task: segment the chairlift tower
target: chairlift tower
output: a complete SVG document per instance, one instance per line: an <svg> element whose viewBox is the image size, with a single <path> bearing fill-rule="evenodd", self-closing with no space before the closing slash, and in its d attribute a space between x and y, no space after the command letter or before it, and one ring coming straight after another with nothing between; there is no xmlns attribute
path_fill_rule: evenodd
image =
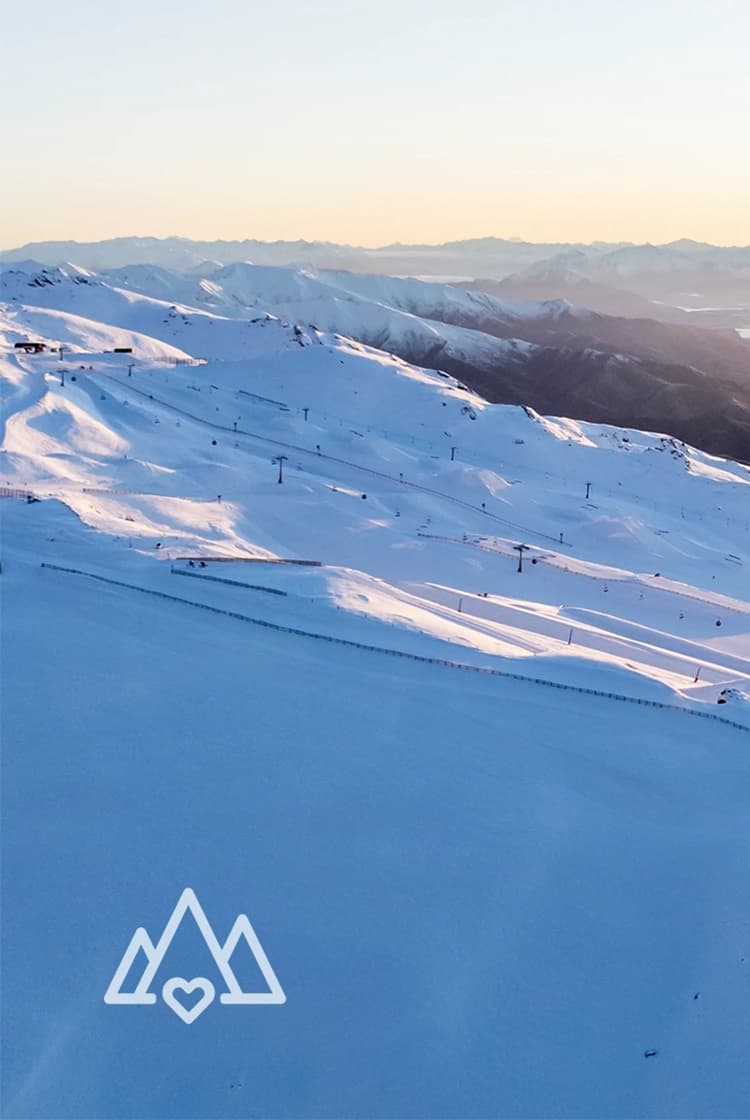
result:
<svg viewBox="0 0 750 1120"><path fill-rule="evenodd" d="M277 482L279 484L283 484L283 462L288 459L288 456L282 454L273 460L273 462L278 462L279 466L279 470Z"/></svg>
<svg viewBox="0 0 750 1120"><path fill-rule="evenodd" d="M519 551L519 558L517 572L522 574L523 568L523 552L529 550L530 546L523 544L519 544L514 546L514 550Z"/></svg>

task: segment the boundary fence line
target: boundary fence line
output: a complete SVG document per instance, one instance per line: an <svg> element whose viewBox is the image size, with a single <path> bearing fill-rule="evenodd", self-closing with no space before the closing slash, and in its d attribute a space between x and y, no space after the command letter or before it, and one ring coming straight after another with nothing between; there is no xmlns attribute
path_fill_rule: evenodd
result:
<svg viewBox="0 0 750 1120"><path fill-rule="evenodd" d="M0 489L0 498L24 498L28 499L35 496L31 490L13 487L1 486Z"/></svg>
<svg viewBox="0 0 750 1120"><path fill-rule="evenodd" d="M389 656L399 657L419 663L431 664L481 675L513 680L580 694L600 697L651 708L681 713L687 716L718 722L750 735L750 726L712 712L705 712L668 703L557 682L502 670L401 651L329 635L325 635L259 619L234 611L186 599L157 590L143 587L78 569L42 562L41 567L69 574L75 574L97 581L193 607L277 632L312 639Z"/></svg>
<svg viewBox="0 0 750 1120"><path fill-rule="evenodd" d="M173 562L202 562L206 564L211 563L247 563L315 567L322 567L322 561L289 558L267 557L227 556L196 555L192 556L179 556L173 558Z"/></svg>
<svg viewBox="0 0 750 1120"><path fill-rule="evenodd" d="M183 576L245 588L278 596L286 597L288 593L283 590L267 587L259 585L249 584L233 579L202 574L197 572L181 569L177 569L172 566L171 570L171 574L179 576Z"/></svg>
<svg viewBox="0 0 750 1120"><path fill-rule="evenodd" d="M81 487L82 493L100 496L141 496L161 499L209 503L214 504L218 501L216 496L210 498L181 495L173 495L155 492L120 488L109 488Z"/></svg>

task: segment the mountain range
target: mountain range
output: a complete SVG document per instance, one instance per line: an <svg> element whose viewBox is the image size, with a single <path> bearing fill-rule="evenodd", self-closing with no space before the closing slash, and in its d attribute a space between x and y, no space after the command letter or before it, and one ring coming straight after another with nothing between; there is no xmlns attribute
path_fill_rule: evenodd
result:
<svg viewBox="0 0 750 1120"><path fill-rule="evenodd" d="M750 345L733 330L692 326L692 321L666 322L651 318L604 314L565 299L525 301L503 297L510 281L499 281L489 293L481 283L466 285L328 269L254 264L243 261L180 271L142 262L98 271L77 265L46 266L34 261L17 261L0 274L0 297L21 328L26 306L74 315L162 340L199 357L203 350L241 361L247 322L265 313L310 328L341 334L417 365L450 374L492 402L528 405L537 412L667 433L710 452L750 462ZM618 257L624 269L634 255L623 250ZM68 319L63 334L72 339L76 331Z"/></svg>
<svg viewBox="0 0 750 1120"><path fill-rule="evenodd" d="M327 242L237 240L198 241L180 237L123 237L95 242L58 241L33 243L0 252L0 259L8 263L34 259L46 264L62 264L69 260L96 270L139 264L154 264L173 269L205 271L208 262L216 265L242 262L300 268L343 269L358 272L493 283L505 281L505 288L499 293L514 298L567 298L599 311L629 315L636 295L650 305L650 317L673 319L682 308L701 325L748 327L750 323L750 246L726 247L685 239L662 245L596 242L592 244L538 243L491 237L429 245L389 245L375 249ZM575 290L584 284L585 299ZM646 306L636 309L636 314L646 313Z"/></svg>

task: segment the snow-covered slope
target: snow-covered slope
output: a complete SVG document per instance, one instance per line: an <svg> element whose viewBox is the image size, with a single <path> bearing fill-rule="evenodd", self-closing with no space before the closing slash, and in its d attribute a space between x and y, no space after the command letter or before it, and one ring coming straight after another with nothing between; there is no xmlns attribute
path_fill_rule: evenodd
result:
<svg viewBox="0 0 750 1120"><path fill-rule="evenodd" d="M497 299L482 292L464 290L453 285L427 282L406 278L327 271L314 273L278 268L263 268L240 262L215 271L210 278L224 298L242 305L254 306L261 302L290 309L299 303L306 307L312 301L329 301L333 290L339 299L358 304L363 301L405 312L440 323L449 323L481 329L494 320L510 325L531 318L555 318L563 308L558 304L520 304ZM564 305L564 309L571 310L570 305ZM585 309L577 314L586 315Z"/></svg>
<svg viewBox="0 0 750 1120"><path fill-rule="evenodd" d="M453 379L313 325L258 312L239 319L165 295L163 302L124 286L63 276L66 306L33 305L8 293L0 331L3 642L5 806L4 1112L18 1117L581 1116L740 1116L747 1096L747 816L750 803L750 470L663 436L542 416L530 409L491 405ZM284 1007L210 1007L188 1028L166 1006L106 1007L102 997L135 927L157 934L185 886L194 887L223 938L238 912L248 913L288 997ZM163 976L214 976L189 938ZM19 335L65 345L64 353L18 354ZM127 336L133 354L111 353Z"/></svg>
<svg viewBox="0 0 750 1120"><path fill-rule="evenodd" d="M540 417L531 410L491 406L444 374L427 371L350 340L264 316L243 322L178 311L164 322L183 340L194 329L201 353L216 338L218 354L198 362L185 351L135 334L122 334L67 313L11 309L4 320L4 337L12 344L19 330L18 316L75 341L63 355L7 352L3 483L62 499L87 523L118 534L126 518L145 547L204 547L211 541L225 555L252 555L257 545L274 553L320 552L320 518L331 519L331 568L365 569L369 576L409 583L424 570L423 550L436 553L434 578L420 581L431 604L435 583L451 585L455 596L485 590L478 572L497 567L503 590L518 591L513 545L529 544L525 578L534 584L533 598L555 606L566 576L586 593L578 606L600 610L612 604L607 578L643 593L643 581L656 590L669 586L667 612L684 608L675 582L694 586L709 606L717 594L741 599L745 587L750 485L749 469L707 456L669 438ZM299 489L300 515L283 519L276 537L263 517L254 522L252 488L265 495L270 483L268 516L276 523L272 499ZM288 488L279 492L268 460L282 452L287 455ZM691 640L716 639L712 607L693 635L688 624L679 628ZM566 659L581 652L560 641L565 625L552 645L533 650ZM243 329L244 360L236 361L227 342L226 327ZM654 621L654 603L642 608L628 602L628 619L639 625ZM101 341L132 342L133 354L102 353ZM205 503L223 494L221 508L210 514L213 535L205 536ZM650 653L642 662L633 654L638 673L659 678ZM101 287L101 299L128 301L128 293ZM134 296L141 318L153 312L153 301ZM197 500L195 526L188 515L191 494ZM692 679L696 666L691 663L682 675Z"/></svg>
<svg viewBox="0 0 750 1120"><path fill-rule="evenodd" d="M123 269L109 276L79 278L65 269L39 268L36 272L11 270L0 274L0 298L9 304L80 312L113 326L138 330L165 341L184 342L196 354L226 358L242 356L247 350L247 320L273 312L277 316L355 337L381 349L414 353L423 361L472 360L485 366L517 364L534 348L527 343L493 337L481 331L432 320L423 305L421 316L380 300L378 278L373 278L369 295L342 287L343 277L336 274L331 281L291 269L235 265L200 280L153 269ZM408 283L401 302L419 306L421 290L437 289L446 306L472 311L471 323L478 319L478 309L494 303L504 313L504 306L481 293L473 296L445 286L422 285L413 280L408 300ZM206 337L217 320L222 338ZM529 305L529 314L540 314L538 305Z"/></svg>
<svg viewBox="0 0 750 1120"><path fill-rule="evenodd" d="M16 838L4 861L5 1115L31 1117L435 1116L740 1116L748 1091L746 1046L748 736L731 728L661 711L408 661L272 631L181 604L38 567L40 554L88 567L94 558L68 519L44 504L14 509L8 528L25 547L6 551L8 657L5 672L5 834ZM101 997L136 925L160 932L183 886L193 886L222 939L240 911L248 913L286 993L283 1007L210 1007L188 1028L166 1007L107 1007ZM171 975L217 977L193 929L172 946L155 990ZM262 594L215 583L210 597L218 606L257 616ZM147 562L119 565L114 541L95 565L137 584L151 584ZM196 601L209 597L196 580L163 579L168 592ZM365 640L393 645L393 630L382 622Z"/></svg>
<svg viewBox="0 0 750 1120"><path fill-rule="evenodd" d="M98 275L69 266L43 268L29 262L0 274L0 299L33 335L36 308L62 312L151 337L199 358L241 359L253 346L247 322L270 315L298 325L304 333L316 329L349 337L418 365L447 371L494 402L531 405L538 411L669 432L710 451L750 462L750 350L736 335L593 314L562 299L525 303L496 298L482 291L400 278L305 270L238 263L189 275L141 264ZM40 333L53 329L40 322Z"/></svg>

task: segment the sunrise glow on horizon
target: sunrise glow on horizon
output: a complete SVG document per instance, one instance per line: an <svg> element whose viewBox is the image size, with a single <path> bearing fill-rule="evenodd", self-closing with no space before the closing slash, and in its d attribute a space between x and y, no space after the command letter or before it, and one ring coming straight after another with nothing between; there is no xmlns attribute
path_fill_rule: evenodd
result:
<svg viewBox="0 0 750 1120"><path fill-rule="evenodd" d="M209 8L192 0L155 4L134 0L119 8L89 0L61 4L33 0L5 16L4 102L6 163L0 212L0 248L49 239L91 240L125 235L328 240L363 245L430 243L492 235L542 242L603 240L662 243L685 237L722 244L750 243L750 151L745 137L750 78L746 54L750 31L750 9L744 0L632 3L495 0L459 7L448 0L383 0L373 7L332 0L313 6L293 0L281 10L241 0L222 0ZM23 44L34 40L33 79Z"/></svg>

